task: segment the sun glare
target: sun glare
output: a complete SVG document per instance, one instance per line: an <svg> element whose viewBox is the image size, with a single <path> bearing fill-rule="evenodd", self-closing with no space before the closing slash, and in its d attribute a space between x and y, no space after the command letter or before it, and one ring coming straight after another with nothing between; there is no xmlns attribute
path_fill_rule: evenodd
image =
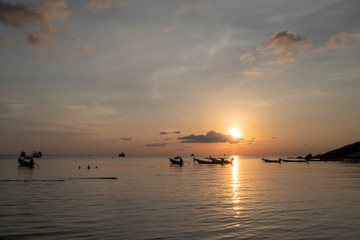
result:
<svg viewBox="0 0 360 240"><path fill-rule="evenodd" d="M237 138L241 137L241 133L239 129L235 128L232 128L229 132L229 133L232 137Z"/></svg>

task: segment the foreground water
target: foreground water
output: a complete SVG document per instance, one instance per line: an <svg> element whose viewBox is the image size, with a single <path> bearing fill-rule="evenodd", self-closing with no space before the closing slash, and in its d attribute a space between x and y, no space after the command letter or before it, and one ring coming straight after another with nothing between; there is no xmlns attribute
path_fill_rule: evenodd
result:
<svg viewBox="0 0 360 240"><path fill-rule="evenodd" d="M233 165L195 165L190 158L186 159L183 167L169 165L168 157L128 157L122 158L100 157L47 157L35 160L41 166L30 169L17 166L16 156L0 157L0 239L359 239L360 235L359 223L360 209L360 164L339 162L286 163L263 163L260 159L252 157L237 157Z"/></svg>

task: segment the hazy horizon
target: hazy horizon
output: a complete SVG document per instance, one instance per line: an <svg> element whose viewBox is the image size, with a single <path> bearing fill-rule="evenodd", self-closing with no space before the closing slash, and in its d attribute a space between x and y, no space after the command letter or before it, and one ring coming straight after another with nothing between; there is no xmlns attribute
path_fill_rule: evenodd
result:
<svg viewBox="0 0 360 240"><path fill-rule="evenodd" d="M360 2L355 0L307 1L193 1L188 2L157 0L142 1L100 0L28 0L0 1L0 62L2 66L0 88L0 154L18 154L22 151L40 150L46 155L99 155L124 153L128 155L224 155L256 156L281 155L302 155L323 153L359 141L360 104L358 91L360 87L360 37L359 16ZM228 132L234 127L241 133L236 139Z"/></svg>

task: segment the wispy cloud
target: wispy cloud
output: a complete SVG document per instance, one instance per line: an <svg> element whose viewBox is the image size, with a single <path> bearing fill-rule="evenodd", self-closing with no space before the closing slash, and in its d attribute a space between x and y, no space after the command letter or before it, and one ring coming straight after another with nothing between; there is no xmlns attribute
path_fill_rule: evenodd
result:
<svg viewBox="0 0 360 240"><path fill-rule="evenodd" d="M131 141L132 139L132 137L123 137L115 139L110 139L98 140L97 143L116 143L120 141Z"/></svg>
<svg viewBox="0 0 360 240"><path fill-rule="evenodd" d="M91 1L87 3L84 7L86 9L94 12L98 12L104 9L110 8L112 4L112 1L108 0L91 0Z"/></svg>
<svg viewBox="0 0 360 240"><path fill-rule="evenodd" d="M249 51L245 53L240 56L240 60L244 62L252 62L256 60L264 60L271 64L278 64L292 62L296 61L292 54L296 53L297 54L306 50L312 47L311 42L306 39L302 37L298 34L290 31L285 30L280 32L275 33L271 38L266 44L255 47L254 51Z"/></svg>
<svg viewBox="0 0 360 240"><path fill-rule="evenodd" d="M132 137L121 137L120 140L125 141L131 141L132 139Z"/></svg>
<svg viewBox="0 0 360 240"><path fill-rule="evenodd" d="M354 33L350 34L345 32L341 32L331 37L327 43L323 46L317 49L316 51L324 51L333 49L338 48L342 48L352 46L355 42L359 42L360 40L360 33Z"/></svg>
<svg viewBox="0 0 360 240"><path fill-rule="evenodd" d="M254 61L255 59L254 53L250 51L249 51L245 53L240 56L240 60L243 62L248 62L250 63Z"/></svg>
<svg viewBox="0 0 360 240"><path fill-rule="evenodd" d="M88 107L84 105L69 105L67 106L62 106L61 109L76 110L80 110L85 109Z"/></svg>
<svg viewBox="0 0 360 240"><path fill-rule="evenodd" d="M183 14L190 9L198 10L204 8L208 8L211 6L209 5L204 5L200 3L191 5L186 4L182 5L176 12L175 14L177 15L181 15Z"/></svg>
<svg viewBox="0 0 360 240"><path fill-rule="evenodd" d="M165 27L167 28L162 28L162 32L167 33L171 31L173 29L170 27Z"/></svg>
<svg viewBox="0 0 360 240"><path fill-rule="evenodd" d="M260 69L251 69L253 70L249 70L242 72L242 74L250 76L260 76L264 75L258 70Z"/></svg>
<svg viewBox="0 0 360 240"><path fill-rule="evenodd" d="M253 50L250 50L244 53L240 57L240 61L247 63L251 63L255 61L265 61L269 64L281 64L294 62L296 60L296 56L302 52L310 50L316 52L322 51L326 51L338 48L343 48L355 46L357 42L360 42L360 33L351 33L342 32L335 35L330 38L323 46L319 47L314 50L312 48L312 43L307 39L294 32L285 30L280 32L275 33L268 42L263 45L256 46ZM247 71L242 73L246 75L251 75L253 72Z"/></svg>
<svg viewBox="0 0 360 240"><path fill-rule="evenodd" d="M0 45L3 45L5 47L11 47L13 44L13 40L8 36L4 35L0 35Z"/></svg>
<svg viewBox="0 0 360 240"><path fill-rule="evenodd" d="M256 48L256 50L261 52L263 57L273 56L277 59L273 60L269 60L269 63L282 63L293 62L295 59L291 56L293 52L298 53L303 51L312 47L312 44L307 40L296 33L290 31L284 30L285 31L278 32L272 36L269 42L263 45Z"/></svg>
<svg viewBox="0 0 360 240"><path fill-rule="evenodd" d="M122 8L131 8L131 2L129 1L121 1L116 4L116 5Z"/></svg>
<svg viewBox="0 0 360 240"><path fill-rule="evenodd" d="M13 101L9 102L0 102L0 114L4 113L8 113L11 109L15 109L16 108L25 106L25 103L24 103Z"/></svg>
<svg viewBox="0 0 360 240"><path fill-rule="evenodd" d="M155 143L151 144L146 144L147 147L164 147L168 144L166 143Z"/></svg>
<svg viewBox="0 0 360 240"><path fill-rule="evenodd" d="M185 143L224 143L226 142L233 143L237 141L230 135L228 135L214 131L210 131L205 135L198 135L192 134L188 136L182 137L177 138L183 141L180 142Z"/></svg>
<svg viewBox="0 0 360 240"><path fill-rule="evenodd" d="M212 46L208 52L209 57L210 56L214 56L216 53L217 52L221 49L227 46L231 38L231 33L230 33L228 34L227 34L221 38L219 42L218 42L213 46Z"/></svg>
<svg viewBox="0 0 360 240"><path fill-rule="evenodd" d="M170 132L166 131L162 131L161 130L160 135L169 135L170 133ZM171 132L173 134L179 134L182 132L180 131L173 131L175 132Z"/></svg>
<svg viewBox="0 0 360 240"><path fill-rule="evenodd" d="M97 12L107 9L115 5L119 7L122 8L131 8L131 2L129 1L122 1L118 2L115 4L113 0L92 0L85 4L84 8L90 11Z"/></svg>
<svg viewBox="0 0 360 240"><path fill-rule="evenodd" d="M49 39L59 31L56 26L55 22L58 20L61 21L65 21L70 14L70 12L67 7L65 0L53 0L44 2L38 5L17 3L16 4L0 2L0 21L5 24L9 25L18 29L25 31L28 43L35 48L41 48L46 47L49 43ZM34 24L40 24L40 27L34 27Z"/></svg>
<svg viewBox="0 0 360 240"><path fill-rule="evenodd" d="M92 54L96 51L94 49L88 46L86 46L82 47L75 48L68 54L67 58L70 59L77 56L88 55Z"/></svg>
<svg viewBox="0 0 360 240"><path fill-rule="evenodd" d="M42 55L38 57L38 61L50 63L55 63L66 60L81 56L87 56L91 55L96 52L94 51L96 50L89 46L79 46L80 44L80 39L76 38L73 39L68 41L65 41L58 45L56 51L52 56L48 57Z"/></svg>

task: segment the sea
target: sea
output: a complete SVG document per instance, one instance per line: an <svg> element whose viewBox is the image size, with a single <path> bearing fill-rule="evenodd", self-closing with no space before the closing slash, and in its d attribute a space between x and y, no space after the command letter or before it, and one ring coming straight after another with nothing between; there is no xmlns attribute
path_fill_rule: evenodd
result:
<svg viewBox="0 0 360 240"><path fill-rule="evenodd" d="M135 156L129 157L95 156L45 156L34 160L38 165L31 169L18 166L17 156L0 156L0 239L174 239L327 239L360 239L360 164L351 162L265 163L258 157L234 156L234 165L202 165L193 162L192 156L184 156L184 166L170 165L169 156Z"/></svg>

